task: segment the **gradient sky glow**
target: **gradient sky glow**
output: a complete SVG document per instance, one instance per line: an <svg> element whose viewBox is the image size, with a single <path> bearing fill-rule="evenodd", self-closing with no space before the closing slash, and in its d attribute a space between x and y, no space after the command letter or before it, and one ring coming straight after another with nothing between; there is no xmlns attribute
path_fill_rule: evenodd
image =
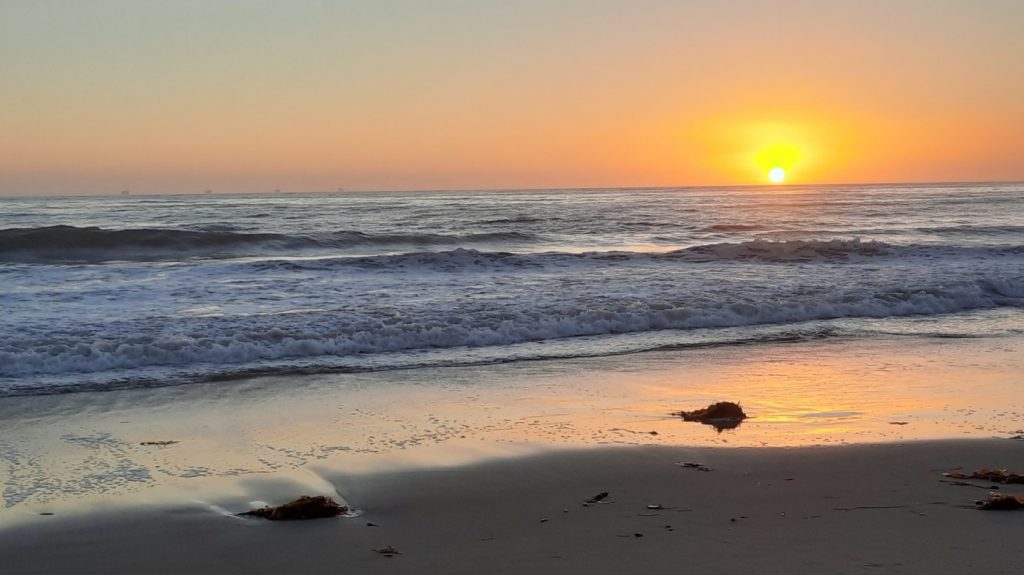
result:
<svg viewBox="0 0 1024 575"><path fill-rule="evenodd" d="M4 0L0 10L0 194L138 193L284 190L587 187L766 183L770 164L783 162L791 182L1024 180L1024 2L1017 0L791 0L632 0L231 1L203 0Z"/></svg>

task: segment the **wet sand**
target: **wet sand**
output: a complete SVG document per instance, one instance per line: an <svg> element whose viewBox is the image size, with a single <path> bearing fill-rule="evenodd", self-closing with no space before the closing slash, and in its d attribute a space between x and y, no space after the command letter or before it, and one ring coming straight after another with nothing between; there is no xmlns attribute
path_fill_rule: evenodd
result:
<svg viewBox="0 0 1024 575"><path fill-rule="evenodd" d="M619 445L785 447L968 438L1004 438L1024 433L1024 338L958 339L820 342L648 353L613 357L369 373L267 378L154 389L0 399L0 525L12 514L43 511L54 504L137 495L143 500L159 499L164 488L208 493L246 478L299 472L313 464L374 471L417 466L461 465L497 456L516 456L552 448L583 448ZM698 408L719 400L739 401L751 417L737 430L717 434L710 427L682 421L669 412Z"/></svg>
<svg viewBox="0 0 1024 575"><path fill-rule="evenodd" d="M228 516L253 505L239 498L225 502L222 510L198 503L99 511L65 517L41 516L2 533L0 547L5 573L565 573L686 572L717 573L1019 573L1024 571L1024 551L1018 535L1024 512L977 511L974 501L987 495L991 483L960 486L941 476L943 471L993 466L1024 470L1024 444L1017 440L973 440L786 449L627 447L556 452L449 468L351 474L335 471L322 477L336 495L358 510L357 516L296 522L272 522ZM276 504L295 494L296 486L281 483L263 493ZM401 553L390 558L374 551L391 545ZM610 494L599 503L583 504L601 491ZM702 463L710 472L682 466L680 462ZM1024 492L1024 486L1003 486L1001 492Z"/></svg>

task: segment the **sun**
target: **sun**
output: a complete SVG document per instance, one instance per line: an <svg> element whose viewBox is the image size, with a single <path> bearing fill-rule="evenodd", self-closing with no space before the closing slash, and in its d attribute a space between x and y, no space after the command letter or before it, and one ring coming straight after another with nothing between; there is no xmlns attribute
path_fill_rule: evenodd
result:
<svg viewBox="0 0 1024 575"><path fill-rule="evenodd" d="M800 161L803 154L802 147L796 144L779 140L775 143L762 147L755 154L753 158L762 179L766 174L769 181L774 184L780 184L785 182L790 174L789 173Z"/></svg>

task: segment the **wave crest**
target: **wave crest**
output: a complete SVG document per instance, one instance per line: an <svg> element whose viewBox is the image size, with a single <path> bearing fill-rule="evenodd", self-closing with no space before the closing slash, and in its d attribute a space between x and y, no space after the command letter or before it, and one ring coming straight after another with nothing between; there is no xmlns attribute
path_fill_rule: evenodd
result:
<svg viewBox="0 0 1024 575"><path fill-rule="evenodd" d="M681 257L692 256L703 256L715 260L738 260L753 259L769 261L831 260L848 258L852 256L885 256L905 249L882 242L874 241L864 241L856 238L850 239L773 241L758 239L737 243L720 243L696 246L672 253Z"/></svg>
<svg viewBox="0 0 1024 575"><path fill-rule="evenodd" d="M310 260L268 260L250 265L263 269L322 270L340 268L355 268L377 271L403 271L411 268L453 272L477 269L558 268L586 266L682 264L691 263L743 263L785 264L812 262L851 263L871 258L911 258L958 257L979 258L1017 256L1024 255L1024 246L987 247L981 246L940 247L932 246L902 246L873 241L837 240L809 240L768 241L756 240L738 243L720 243L703 245L667 252L628 252L620 251L575 253L555 252L525 253L493 252L462 248L452 250L368 256L335 257Z"/></svg>
<svg viewBox="0 0 1024 575"><path fill-rule="evenodd" d="M31 262L66 261L102 261L118 259L141 261L198 257L226 257L307 250L369 246L422 246L535 241L534 235L517 232L495 232L458 235L434 234L373 234L356 231L317 232L303 235L242 232L219 228L191 230L148 228L114 230L92 227L59 225L37 228L16 228L0 230L0 261Z"/></svg>
<svg viewBox="0 0 1024 575"><path fill-rule="evenodd" d="M487 347L587 336L634 333L676 329L684 330L792 323L843 318L869 318L942 314L1001 307L1024 308L1024 297L1018 277L995 277L962 282L866 292L841 290L813 295L794 291L759 301L727 295L712 301L682 303L663 300L638 301L631 299L601 301L559 302L515 308L495 308L489 304L462 308L457 315L431 308L369 312L354 310L254 317L243 320L198 319L161 334L141 335L138 329L129 330L132 335L82 333L49 336L44 340L0 338L0 377L21 377L50 374L83 373L165 366L209 366L244 365L298 358L337 358L415 350Z"/></svg>

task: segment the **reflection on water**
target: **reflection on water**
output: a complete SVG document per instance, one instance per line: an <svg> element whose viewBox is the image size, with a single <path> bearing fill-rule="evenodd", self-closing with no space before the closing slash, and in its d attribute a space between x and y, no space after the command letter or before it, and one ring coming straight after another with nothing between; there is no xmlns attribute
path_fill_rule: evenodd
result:
<svg viewBox="0 0 1024 575"><path fill-rule="evenodd" d="M740 419L712 419L714 420L701 421L702 424L712 426L719 434L724 430L730 430L738 428L744 421Z"/></svg>

